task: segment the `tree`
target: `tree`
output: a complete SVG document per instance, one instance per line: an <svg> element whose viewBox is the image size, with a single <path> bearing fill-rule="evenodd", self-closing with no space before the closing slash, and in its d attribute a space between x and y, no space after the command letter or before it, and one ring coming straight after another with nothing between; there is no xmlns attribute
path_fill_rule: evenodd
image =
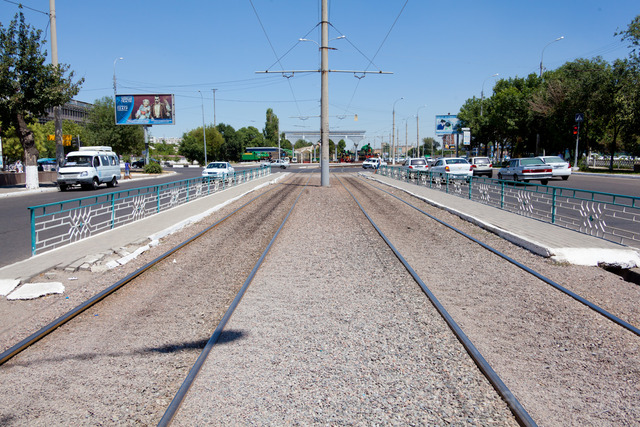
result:
<svg viewBox="0 0 640 427"><path fill-rule="evenodd" d="M140 155L144 149L144 131L142 127L138 125L116 125L115 120L115 105L112 97L106 96L95 101L89 113L86 128L86 139L85 144L92 146L108 146L112 147L113 151L122 155Z"/></svg>
<svg viewBox="0 0 640 427"><path fill-rule="evenodd" d="M69 67L63 64L56 66L45 63L47 53L42 46L45 41L41 39L42 30L35 30L25 22L24 15L20 11L5 29L0 23L0 121L4 127L13 126L24 150L26 173L26 188L38 188L37 160L38 154L33 132L28 126L38 118L45 115L47 108L62 105L69 101L77 94L84 79L73 82L73 71L66 78L65 75Z"/></svg>
<svg viewBox="0 0 640 427"><path fill-rule="evenodd" d="M277 116L273 112L273 111L270 107L266 112L266 118L265 127L263 131L264 138L266 146L274 147L278 147L279 124L279 120Z"/></svg>

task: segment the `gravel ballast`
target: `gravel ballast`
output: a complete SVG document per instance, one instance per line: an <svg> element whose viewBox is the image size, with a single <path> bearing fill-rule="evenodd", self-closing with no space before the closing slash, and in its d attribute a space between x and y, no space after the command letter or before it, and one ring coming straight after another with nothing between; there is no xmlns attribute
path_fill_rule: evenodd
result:
<svg viewBox="0 0 640 427"><path fill-rule="evenodd" d="M587 308L453 232L347 174L332 175L331 188L322 187L315 173L282 231L175 418L176 425L395 424L516 425L513 416L422 293L339 183L343 181L418 273L539 425L634 425L640 423L640 340ZM0 425L156 425L211 333L309 176L302 175L284 183L240 214L151 270L139 280L0 367ZM32 280L63 282L66 293L25 301L0 300L0 346L4 349L236 208L253 194L214 213L211 217L169 236L130 263L103 273L75 272L72 277L54 270ZM521 262L633 324L640 324L638 287L603 269L554 264L451 215L391 188L393 192Z"/></svg>

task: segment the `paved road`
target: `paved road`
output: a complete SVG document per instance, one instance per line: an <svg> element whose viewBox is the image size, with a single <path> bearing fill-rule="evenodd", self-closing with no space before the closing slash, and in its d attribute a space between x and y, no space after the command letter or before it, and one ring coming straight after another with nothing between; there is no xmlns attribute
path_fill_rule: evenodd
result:
<svg viewBox="0 0 640 427"><path fill-rule="evenodd" d="M35 193L18 197L10 197L0 198L0 237L3 248L0 252L0 267L31 257L29 215L28 207L110 192L114 190L102 185L97 191L89 191L74 189L64 193L57 191ZM568 181L556 180L550 181L549 185L567 188L572 188L621 194L640 197L640 180L626 177L616 177L575 174ZM119 189L136 188L200 176L201 168L178 168L170 170L177 173L165 177L141 180L120 181ZM317 164L295 164L288 168L287 172L304 173L318 172L321 167ZM331 172L339 172L360 171L365 170L357 165L344 164L331 167ZM249 168L241 165L237 170Z"/></svg>

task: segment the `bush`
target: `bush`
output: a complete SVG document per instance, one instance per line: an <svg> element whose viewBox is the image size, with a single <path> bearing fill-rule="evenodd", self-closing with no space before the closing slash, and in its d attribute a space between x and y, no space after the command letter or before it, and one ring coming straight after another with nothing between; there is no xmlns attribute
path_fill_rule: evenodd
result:
<svg viewBox="0 0 640 427"><path fill-rule="evenodd" d="M144 173L153 174L161 174L162 172L162 168L159 163L154 162L150 162L150 163L144 166Z"/></svg>

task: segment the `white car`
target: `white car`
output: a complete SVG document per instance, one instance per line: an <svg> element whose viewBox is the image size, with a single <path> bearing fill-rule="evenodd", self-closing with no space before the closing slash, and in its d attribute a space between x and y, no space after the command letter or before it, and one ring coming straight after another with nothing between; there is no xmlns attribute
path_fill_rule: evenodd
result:
<svg viewBox="0 0 640 427"><path fill-rule="evenodd" d="M449 158L441 158L437 160L435 164L430 167L429 169L433 179L467 179L473 175L473 170L472 165L464 158L453 157Z"/></svg>
<svg viewBox="0 0 640 427"><path fill-rule="evenodd" d="M285 169L289 166L289 161L286 159L277 159L273 161L272 161L270 165L273 167L273 166L278 167Z"/></svg>
<svg viewBox="0 0 640 427"><path fill-rule="evenodd" d="M568 179L571 174L571 167L570 163L564 160L558 156L540 156L536 158L543 160L542 161L546 164L552 166L552 177L560 177L564 180L568 180Z"/></svg>
<svg viewBox="0 0 640 427"><path fill-rule="evenodd" d="M421 172L426 172L428 168L426 159L423 157L419 157L417 158L407 158L402 167L407 173L409 177L417 176Z"/></svg>
<svg viewBox="0 0 640 427"><path fill-rule="evenodd" d="M379 158L373 157L371 157L362 162L362 167L365 169L369 168L376 169L380 167L381 166L386 166L387 164L385 161L378 157Z"/></svg>
<svg viewBox="0 0 640 427"><path fill-rule="evenodd" d="M225 179L234 174L234 169L229 162L211 162L203 169L202 174L202 178L219 179Z"/></svg>

